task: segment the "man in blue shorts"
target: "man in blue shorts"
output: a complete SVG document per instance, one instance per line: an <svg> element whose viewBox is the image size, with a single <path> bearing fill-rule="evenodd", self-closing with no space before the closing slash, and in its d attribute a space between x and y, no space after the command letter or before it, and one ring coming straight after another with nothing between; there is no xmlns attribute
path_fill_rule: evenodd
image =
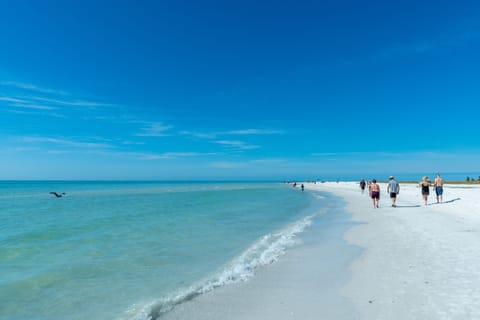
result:
<svg viewBox="0 0 480 320"><path fill-rule="evenodd" d="M444 182L439 173L437 173L436 176L434 184L434 188L436 193L437 199L437 203L443 203L443 186Z"/></svg>

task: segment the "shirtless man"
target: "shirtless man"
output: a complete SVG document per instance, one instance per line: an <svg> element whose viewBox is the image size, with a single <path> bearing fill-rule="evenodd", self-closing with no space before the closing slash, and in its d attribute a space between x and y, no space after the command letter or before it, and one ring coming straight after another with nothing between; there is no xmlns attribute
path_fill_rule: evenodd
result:
<svg viewBox="0 0 480 320"><path fill-rule="evenodd" d="M443 203L443 188L444 182L439 173L437 173L436 176L434 184L434 186L437 198L437 203Z"/></svg>
<svg viewBox="0 0 480 320"><path fill-rule="evenodd" d="M376 179L373 179L369 187L369 192L372 199L374 208L379 208L378 204L380 196L380 187L377 183Z"/></svg>

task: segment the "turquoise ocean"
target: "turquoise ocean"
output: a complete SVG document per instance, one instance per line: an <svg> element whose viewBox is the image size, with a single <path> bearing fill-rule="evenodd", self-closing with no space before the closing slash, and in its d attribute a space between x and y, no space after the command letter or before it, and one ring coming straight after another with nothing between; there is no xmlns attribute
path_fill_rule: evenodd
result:
<svg viewBox="0 0 480 320"><path fill-rule="evenodd" d="M315 192L303 192L284 183L257 182L106 182L2 181L0 187L0 319L63 319L114 319L137 320L156 319L176 305L215 288L251 278L257 268L274 262L298 241L299 237L319 214L326 198ZM50 195L50 190L66 194L60 198Z"/></svg>

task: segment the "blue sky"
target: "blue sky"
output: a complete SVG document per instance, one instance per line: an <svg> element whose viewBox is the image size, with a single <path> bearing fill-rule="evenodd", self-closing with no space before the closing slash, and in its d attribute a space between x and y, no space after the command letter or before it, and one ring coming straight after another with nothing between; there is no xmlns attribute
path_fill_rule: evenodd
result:
<svg viewBox="0 0 480 320"><path fill-rule="evenodd" d="M318 179L396 176L404 177L443 172L480 172L480 149L478 127L480 112L480 1L470 1L279 1L0 1L0 179L278 179Z"/></svg>

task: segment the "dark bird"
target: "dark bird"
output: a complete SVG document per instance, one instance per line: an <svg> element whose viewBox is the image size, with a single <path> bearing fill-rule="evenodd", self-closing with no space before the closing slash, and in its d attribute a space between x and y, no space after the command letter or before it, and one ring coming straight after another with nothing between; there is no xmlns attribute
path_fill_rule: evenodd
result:
<svg viewBox="0 0 480 320"><path fill-rule="evenodd" d="M67 193L62 193L60 194L56 192L51 192L49 193L53 195L58 198L59 198L66 194Z"/></svg>

